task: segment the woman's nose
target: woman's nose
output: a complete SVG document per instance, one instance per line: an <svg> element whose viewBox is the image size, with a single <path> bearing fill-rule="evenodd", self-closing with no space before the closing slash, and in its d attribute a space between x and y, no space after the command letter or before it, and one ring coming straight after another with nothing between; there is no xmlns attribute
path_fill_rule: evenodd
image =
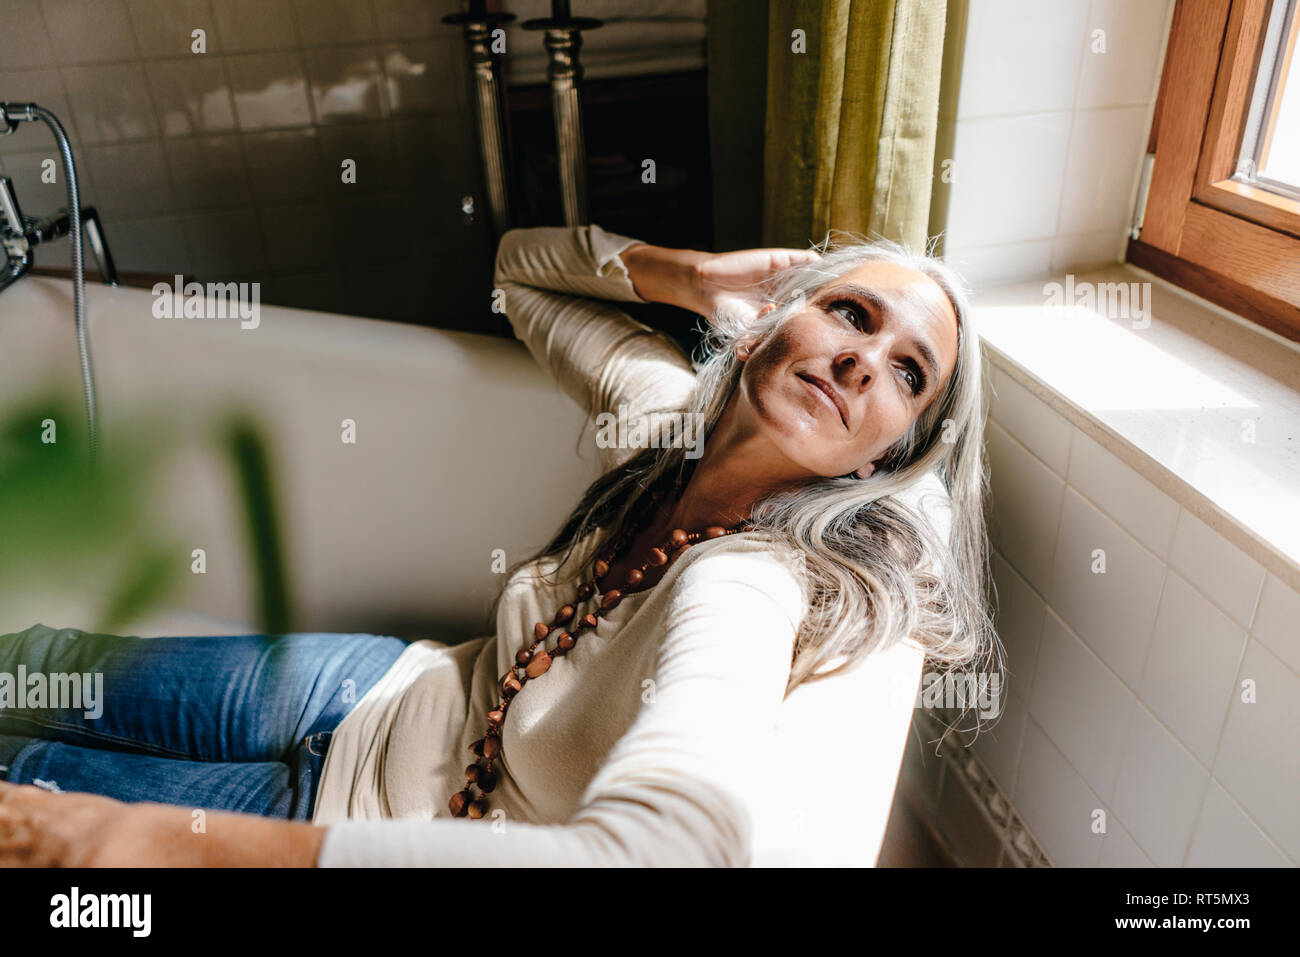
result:
<svg viewBox="0 0 1300 957"><path fill-rule="evenodd" d="M842 352L836 357L835 370L843 385L853 391L862 391L879 375L880 365L883 360L880 349L861 346L855 346Z"/></svg>

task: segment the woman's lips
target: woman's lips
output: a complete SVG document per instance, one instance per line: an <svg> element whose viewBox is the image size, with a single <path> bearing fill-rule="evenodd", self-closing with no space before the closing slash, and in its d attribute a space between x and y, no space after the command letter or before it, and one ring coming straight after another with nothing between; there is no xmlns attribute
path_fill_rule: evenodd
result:
<svg viewBox="0 0 1300 957"><path fill-rule="evenodd" d="M848 428L848 417L847 404L834 388L824 380L806 373L795 373L804 382L839 416L846 429Z"/></svg>

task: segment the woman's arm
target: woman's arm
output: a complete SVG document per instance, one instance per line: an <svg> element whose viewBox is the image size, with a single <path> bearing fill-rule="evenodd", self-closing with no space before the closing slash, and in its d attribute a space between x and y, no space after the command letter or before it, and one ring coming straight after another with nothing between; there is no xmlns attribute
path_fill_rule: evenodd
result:
<svg viewBox="0 0 1300 957"><path fill-rule="evenodd" d="M683 408L695 381L693 366L674 342L613 306L611 302L642 301L666 303L711 317L718 308L739 309L752 316L763 303L763 282L779 270L817 256L811 251L771 249L715 254L653 246L593 227L515 229L503 235L496 259L495 286L504 296L505 311L516 334L543 367L551 371L558 385L592 415L625 407L629 415Z"/></svg>
<svg viewBox="0 0 1300 957"><path fill-rule="evenodd" d="M324 839L321 866L743 866L750 862L752 823L749 810L764 779L767 752L788 679L795 636L803 605L797 578L760 543L741 539L702 555L680 572L664 615L669 625L653 667L634 691L638 696L636 717L585 790L579 809L564 825L538 825L490 817L481 821L451 819L347 822L334 825Z"/></svg>
<svg viewBox="0 0 1300 957"><path fill-rule="evenodd" d="M681 307L712 320L719 310L729 310L740 320L752 319L767 302L766 282L780 271L819 258L816 251L778 248L756 249L718 254L661 247L642 243L627 248L621 255L633 287L644 300Z"/></svg>
<svg viewBox="0 0 1300 957"><path fill-rule="evenodd" d="M667 248L644 243L637 243L623 251L620 257L627 270L630 282L643 301L668 304L707 316L708 309L704 296L702 280L702 268L710 254L692 250Z"/></svg>
<svg viewBox="0 0 1300 957"><path fill-rule="evenodd" d="M505 311L515 332L541 366L550 372L558 386L592 416L625 407L630 416L656 409L682 408L695 382L694 368L678 346L668 337L631 318L612 303L622 301L640 301L619 254L637 241L592 227L515 229L503 235L497 254L494 285L504 299Z"/></svg>
<svg viewBox="0 0 1300 957"><path fill-rule="evenodd" d="M97 795L49 792L41 788L0 783L0 866L66 867L179 866L232 867L263 866L314 867L326 832L324 828L249 815L191 809L150 803L128 804Z"/></svg>

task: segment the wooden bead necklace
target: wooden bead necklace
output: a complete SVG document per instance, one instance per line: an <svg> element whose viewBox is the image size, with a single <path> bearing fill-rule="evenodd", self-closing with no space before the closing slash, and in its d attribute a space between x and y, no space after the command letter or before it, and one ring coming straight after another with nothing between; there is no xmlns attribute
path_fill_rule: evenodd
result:
<svg viewBox="0 0 1300 957"><path fill-rule="evenodd" d="M729 528L715 525L697 533L675 528L666 540L650 550L648 560L628 573L623 587L600 591L600 582L607 574L611 564L642 528L631 524L603 557L599 557L593 562L591 579L578 586L575 603L565 604L556 612L551 624L539 621L534 628L534 638L528 647L517 652L514 666L499 678L500 704L488 714L488 726L484 736L469 746L477 760L466 768L467 786L450 797L449 808L454 817L482 818L488 810L486 795L494 790L498 779L493 767L502 754L501 730L511 702L527 682L545 674L555 659L571 650L584 630L595 630L599 618L617 606L629 588L640 584L648 567L668 566L697 541L723 537L752 527L750 521L743 521ZM601 598L597 611L580 616L575 625L576 605L594 596ZM663 493L655 492L647 515L653 515ZM549 651L543 645L553 634L556 642ZM481 796L474 798L473 787L478 787Z"/></svg>

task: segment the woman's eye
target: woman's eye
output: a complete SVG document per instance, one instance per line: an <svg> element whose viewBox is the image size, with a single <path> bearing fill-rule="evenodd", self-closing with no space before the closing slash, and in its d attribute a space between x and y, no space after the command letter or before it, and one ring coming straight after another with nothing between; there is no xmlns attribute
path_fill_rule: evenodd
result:
<svg viewBox="0 0 1300 957"><path fill-rule="evenodd" d="M900 370L913 396L919 395L923 390L925 386L925 381L923 376L916 370L907 366L902 366Z"/></svg>
<svg viewBox="0 0 1300 957"><path fill-rule="evenodd" d="M856 304L850 301L837 301L830 304L830 310L842 316L860 330L864 327L860 310Z"/></svg>

